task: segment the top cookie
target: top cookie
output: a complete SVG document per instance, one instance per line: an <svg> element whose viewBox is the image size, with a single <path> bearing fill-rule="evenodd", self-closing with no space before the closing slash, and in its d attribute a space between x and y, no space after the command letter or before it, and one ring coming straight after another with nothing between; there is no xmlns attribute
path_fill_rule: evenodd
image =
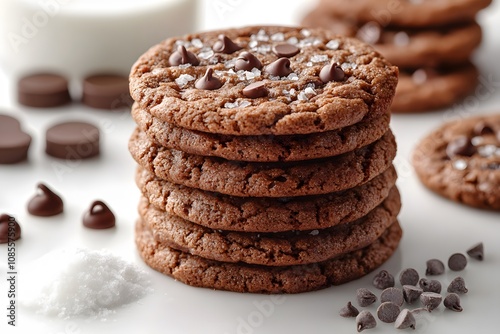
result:
<svg viewBox="0 0 500 334"><path fill-rule="evenodd" d="M316 133L342 128L356 123L364 118L375 117L387 111L392 101L397 83L398 70L369 46L357 40L338 36L326 30L277 27L248 27L244 28L209 32L168 39L153 47L138 59L131 70L130 81L131 94L141 107L159 119L179 127L212 133L235 135L258 135L267 134L280 135Z"/></svg>

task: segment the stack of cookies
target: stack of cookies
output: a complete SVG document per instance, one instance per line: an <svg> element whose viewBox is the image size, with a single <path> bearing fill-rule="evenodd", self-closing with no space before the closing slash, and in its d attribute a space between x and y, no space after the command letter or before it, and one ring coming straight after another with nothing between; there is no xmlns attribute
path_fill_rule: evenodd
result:
<svg viewBox="0 0 500 334"><path fill-rule="evenodd" d="M401 203L395 184L397 176L392 163L396 153L395 139L389 128L390 106L397 84L398 70L367 45L357 40L338 36L326 30L274 27L250 27L197 34L167 40L145 52L132 68L130 79L131 94L136 102L131 112L138 126L129 142L130 153L139 165L135 180L143 195L139 204L140 219L136 226L136 243L142 257L149 266L189 285L241 292L272 293L296 293L320 289L362 277L385 262L396 249L402 234L397 218Z"/></svg>
<svg viewBox="0 0 500 334"><path fill-rule="evenodd" d="M451 106L473 92L478 84L478 70L470 61L472 53L480 44L482 37L482 31L475 19L477 13L490 4L493 0L420 0L416 1L402 0L321 0L317 8L307 15L302 22L304 26L322 27L347 36L354 36L372 45L393 64L399 66L401 73L398 87L392 108L394 112L414 112L432 110Z"/></svg>

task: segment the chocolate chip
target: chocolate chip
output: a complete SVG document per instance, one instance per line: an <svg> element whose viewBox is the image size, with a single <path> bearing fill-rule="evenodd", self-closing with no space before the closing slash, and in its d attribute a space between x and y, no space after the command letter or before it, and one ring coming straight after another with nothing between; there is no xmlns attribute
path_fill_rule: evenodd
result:
<svg viewBox="0 0 500 334"><path fill-rule="evenodd" d="M447 292L451 293L464 294L468 292L468 290L466 287L465 280L461 277L456 277L450 284L447 289Z"/></svg>
<svg viewBox="0 0 500 334"><path fill-rule="evenodd" d="M345 77L345 74L341 67L336 63L331 63L331 64L324 66L321 70L319 76L321 80L323 83L327 83L333 81L337 82L344 81Z"/></svg>
<svg viewBox="0 0 500 334"><path fill-rule="evenodd" d="M456 271L460 271L464 269L466 267L467 263L467 259L464 254L458 253L454 253L456 254L451 255L448 261L448 266L451 270Z"/></svg>
<svg viewBox="0 0 500 334"><path fill-rule="evenodd" d="M237 51L242 49L242 47L241 47L235 43L229 38L222 34L218 36L219 40L214 44L213 49L215 52L219 52L227 54L231 54Z"/></svg>
<svg viewBox="0 0 500 334"><path fill-rule="evenodd" d="M51 156L58 158L70 160L76 160L87 159L99 155L100 151L99 147L100 137L99 129L93 125L85 122L65 122L50 127L46 132L46 153Z"/></svg>
<svg viewBox="0 0 500 334"><path fill-rule="evenodd" d="M109 208L104 202L100 201L94 201L91 205L88 211L84 213L83 220L83 226L93 229L105 229L110 228L115 226L115 216Z"/></svg>
<svg viewBox="0 0 500 334"><path fill-rule="evenodd" d="M382 270L374 277L373 282L374 287L378 289L382 289L382 290L390 287L394 287L395 283L394 277L390 273L385 270Z"/></svg>
<svg viewBox="0 0 500 334"><path fill-rule="evenodd" d="M449 158L452 158L458 155L463 156L470 157L476 153L477 151L476 147L472 144L471 139L465 136L459 136L453 140L449 142L449 143L446 149L446 153Z"/></svg>
<svg viewBox="0 0 500 334"><path fill-rule="evenodd" d="M425 278L421 278L419 282L419 286L422 288L423 292L429 292L440 293L442 289L441 283L439 281L435 280L429 280Z"/></svg>
<svg viewBox="0 0 500 334"><path fill-rule="evenodd" d="M419 274L418 273L415 269L411 268L407 268L400 273L399 280L402 286L407 285L409 285L416 286L418 282L419 278Z"/></svg>
<svg viewBox="0 0 500 334"><path fill-rule="evenodd" d="M438 307L442 300L442 296L440 294L432 292L423 292L420 297L421 302L429 312L431 312Z"/></svg>
<svg viewBox="0 0 500 334"><path fill-rule="evenodd" d="M28 158L28 152L32 139L30 135L22 131L20 123L17 119L6 115L0 115L0 164L12 164L24 161Z"/></svg>
<svg viewBox="0 0 500 334"><path fill-rule="evenodd" d="M253 68L262 69L262 64L258 58L251 53L249 52L242 52L238 57L235 62L235 70L237 71L242 70L247 71L251 71Z"/></svg>
<svg viewBox="0 0 500 334"><path fill-rule="evenodd" d="M204 76L197 80L195 84L196 89L207 90L216 90L222 87L223 83L217 78L213 76L213 70L212 68L208 68Z"/></svg>
<svg viewBox="0 0 500 334"><path fill-rule="evenodd" d="M357 331L360 332L367 329L371 329L376 327L376 320L372 314L368 311L367 310L363 310L357 315L356 319L356 323Z"/></svg>
<svg viewBox="0 0 500 334"><path fill-rule="evenodd" d="M279 57L285 57L289 58L294 56L298 54L300 51L300 49L294 45L287 43L282 43L284 44L280 44L273 46L272 51Z"/></svg>
<svg viewBox="0 0 500 334"><path fill-rule="evenodd" d="M480 243L467 250L467 254L471 257L480 261L483 261L484 259L484 248L483 243Z"/></svg>
<svg viewBox="0 0 500 334"><path fill-rule="evenodd" d="M383 302L377 309L377 317L383 322L387 323L391 323L395 322L395 321L398 316L400 312L400 307L397 305L391 302Z"/></svg>
<svg viewBox="0 0 500 334"><path fill-rule="evenodd" d="M63 202L61 197L56 194L44 184L42 183L37 185L38 191L36 195L32 197L28 203L27 209L30 214L36 216L47 217L57 215L63 212Z"/></svg>
<svg viewBox="0 0 500 334"><path fill-rule="evenodd" d="M351 303L352 302L348 302L346 306L345 306L339 311L339 315L346 318L351 317L356 317L359 313L358 309L354 307Z"/></svg>
<svg viewBox="0 0 500 334"><path fill-rule="evenodd" d="M292 70L290 66L290 60L287 58L280 58L267 66L266 65L265 71L270 74L274 76L283 77L285 77L292 73Z"/></svg>
<svg viewBox="0 0 500 334"><path fill-rule="evenodd" d="M426 262L426 267L427 265L426 271L426 275L440 275L444 273L445 271L445 267L443 262L437 259L431 259Z"/></svg>
<svg viewBox="0 0 500 334"><path fill-rule="evenodd" d="M377 299L376 295L374 294L369 290L365 288L361 288L357 290L357 299L358 303L361 307L365 307L370 305L374 303Z"/></svg>
<svg viewBox="0 0 500 334"><path fill-rule="evenodd" d="M415 302L419 298L423 291L421 288L415 286L409 285L404 285L403 288L403 295L406 302L406 303L411 304Z"/></svg>
<svg viewBox="0 0 500 334"><path fill-rule="evenodd" d="M394 325L396 329L405 329L410 328L415 329L416 325L416 321L415 318L411 312L407 309L403 309L398 316L395 321Z"/></svg>
<svg viewBox="0 0 500 334"><path fill-rule="evenodd" d="M455 293L451 293L447 295L444 300L444 305L446 308L456 312L462 312L463 310L462 306L461 308L460 297Z"/></svg>
<svg viewBox="0 0 500 334"><path fill-rule="evenodd" d="M170 57L169 58L169 62L171 66L177 66L186 64L190 64L194 66L198 66L200 62L199 61L195 54L189 51L182 45L180 45L177 50L176 52L172 53Z"/></svg>
<svg viewBox="0 0 500 334"><path fill-rule="evenodd" d="M121 108L130 108L133 103L129 91L129 84L128 77L114 74L97 74L86 77L83 82L83 93L82 102L88 106L93 108L100 109L115 110Z"/></svg>
<svg viewBox="0 0 500 334"><path fill-rule="evenodd" d="M494 132L493 128L488 125L483 121L481 121L476 124L473 131L476 136L490 135L494 134Z"/></svg>
<svg viewBox="0 0 500 334"><path fill-rule="evenodd" d="M404 300L403 292L400 288L389 287L384 290L381 295L380 299L382 303L385 302L391 302L399 306L403 306Z"/></svg>
<svg viewBox="0 0 500 334"><path fill-rule="evenodd" d="M18 240L21 236L21 229L18 223L15 218L9 215L5 214L0 214L0 243L8 243L12 241Z"/></svg>
<svg viewBox="0 0 500 334"><path fill-rule="evenodd" d="M243 89L243 95L250 98L257 98L264 97L268 95L268 91L266 87L265 86L265 82L261 81L260 81L252 83Z"/></svg>
<svg viewBox="0 0 500 334"><path fill-rule="evenodd" d="M47 73L28 75L20 79L18 83L18 102L23 105L38 108L45 108L61 106L71 102L71 99L68 87L68 82L66 78L60 75Z"/></svg>

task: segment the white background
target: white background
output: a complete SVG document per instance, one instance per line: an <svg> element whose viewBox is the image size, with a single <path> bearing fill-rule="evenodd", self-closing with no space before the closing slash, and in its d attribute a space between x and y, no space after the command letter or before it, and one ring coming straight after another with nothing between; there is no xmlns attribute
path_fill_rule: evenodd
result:
<svg viewBox="0 0 500 334"><path fill-rule="evenodd" d="M54 248L81 246L93 249L105 248L141 266L151 274L154 292L140 301L121 309L106 319L61 319L38 316L25 309L18 310L18 328L6 327L6 284L5 280L6 246L0 244L0 333L295 333L356 333L354 319L339 318L338 311L348 300L354 300L356 288L370 287L373 275L345 285L311 293L287 296L274 300L269 296L231 293L188 287L153 271L143 264L136 252L133 240L133 231L139 194L134 184L134 163L127 151L127 140L135 125L127 114L114 114L89 109L77 104L52 110L29 110L14 103L13 81L3 75L0 81L0 107L3 113L12 113L23 121L24 127L33 137L29 162L11 166L0 166L0 211L15 215L22 226L24 236L17 243L19 279L18 293L23 294L23 266ZM420 138L445 121L459 117L498 112L500 104L498 83L488 98L481 100L474 97L452 109L417 115L394 115L392 124L399 146L397 164L400 175L398 183L404 201L400 219L405 233L398 252L382 267L397 275L403 268L414 267L422 274L427 259L438 258L446 262L451 253L462 252L480 240L485 243L486 257L484 262L471 261L462 275L468 284L469 292L462 300L464 312L457 314L440 308L419 321L416 333L492 333L498 330L500 259L500 223L498 213L482 211L463 206L441 198L426 190L417 180L409 162L412 149ZM201 3L201 28L215 28L260 23L289 25L298 23L306 8L314 4L310 1L275 0L271 1L206 0ZM99 124L103 133L101 158L74 166L48 157L43 152L44 130L52 124L66 119L83 119ZM498 32L500 28L500 6L498 2L480 15L480 21L484 28L484 43L475 56L475 60L482 70L482 77L500 81ZM35 185L42 180L62 195L65 201L65 214L48 219L29 216L25 209L27 201L35 191ZM95 231L82 228L81 215L94 199L103 199L117 215L117 228L105 231ZM389 325L380 323L371 333L385 333L398 332ZM456 275L449 272L439 278L445 288ZM274 305L266 311L259 310L258 305ZM223 12L214 5L226 4Z"/></svg>

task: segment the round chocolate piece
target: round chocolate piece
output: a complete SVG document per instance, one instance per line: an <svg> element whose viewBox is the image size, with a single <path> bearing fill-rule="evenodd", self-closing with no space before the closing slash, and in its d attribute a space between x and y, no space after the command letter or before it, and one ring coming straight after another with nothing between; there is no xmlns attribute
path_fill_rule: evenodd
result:
<svg viewBox="0 0 500 334"><path fill-rule="evenodd" d="M5 115L0 115L0 164L11 164L20 162L26 160L32 137L22 131L21 126L18 120L12 117Z"/></svg>
<svg viewBox="0 0 500 334"><path fill-rule="evenodd" d="M194 66L198 66L199 65L199 61L195 54L191 52L186 50L185 46L180 45L177 50L177 51L172 54L169 58L169 62L171 66L177 66L181 65L190 64Z"/></svg>
<svg viewBox="0 0 500 334"><path fill-rule="evenodd" d="M65 122L53 126L46 131L46 153L51 156L58 158L70 160L76 160L87 159L99 155L100 151L99 147L100 137L99 129L95 126L91 124L83 122Z"/></svg>
<svg viewBox="0 0 500 334"><path fill-rule="evenodd" d="M285 57L289 58L294 56L298 54L301 50L299 48L293 45L288 43L283 43L285 44L279 44L274 46L273 48L273 52L279 57Z"/></svg>
<svg viewBox="0 0 500 334"><path fill-rule="evenodd" d="M113 110L121 108L130 108L133 102L130 96L128 81L128 77L114 74L97 74L85 78L83 82L83 95L82 102L91 108Z"/></svg>
<svg viewBox="0 0 500 334"><path fill-rule="evenodd" d="M471 142L471 139L466 136L459 136L448 144L446 151L448 158L452 158L458 155L461 156L465 156L470 157L475 154L477 150Z"/></svg>
<svg viewBox="0 0 500 334"><path fill-rule="evenodd" d="M45 73L41 73L23 77L18 82L18 102L23 105L36 108L45 108L61 106L71 102L67 79L61 75Z"/></svg>
<svg viewBox="0 0 500 334"><path fill-rule="evenodd" d="M46 217L57 215L63 212L63 203L62 199L44 184L40 183L37 187L38 187L38 191L36 195L29 201L27 209L29 213L35 216Z"/></svg>
<svg viewBox="0 0 500 334"><path fill-rule="evenodd" d="M237 71L242 70L247 71L251 71L253 68L262 69L263 66L259 59L251 53L249 52L242 52L238 57L236 60L235 65L235 70Z"/></svg>
<svg viewBox="0 0 500 334"><path fill-rule="evenodd" d="M214 69L210 68L206 71L205 75L198 80L196 81L195 86L197 89L208 90L215 90L220 88L223 84L219 79L213 76L213 70Z"/></svg>
<svg viewBox="0 0 500 334"><path fill-rule="evenodd" d="M111 228L115 226L115 217L113 213L105 203L101 201L94 201L91 205L88 211L84 214L83 219L83 226L93 229L104 229Z"/></svg>
<svg viewBox="0 0 500 334"><path fill-rule="evenodd" d="M448 266L451 270L455 271L459 271L464 270L467 264L467 259L464 254L458 253L454 253L456 254L451 255L448 261Z"/></svg>
<svg viewBox="0 0 500 334"><path fill-rule="evenodd" d="M10 216L6 214L0 214L0 243L7 243L12 241L17 240L21 237L21 229L15 218Z"/></svg>
<svg viewBox="0 0 500 334"><path fill-rule="evenodd" d="M273 76L284 77L288 76L292 72L290 60L287 58L279 58L279 59L275 61L267 66L266 65L265 71Z"/></svg>
<svg viewBox="0 0 500 334"><path fill-rule="evenodd" d="M242 47L241 47L235 43L229 38L222 34L218 36L219 40L214 44L213 49L215 52L219 52L227 54L231 54L237 51L242 49Z"/></svg>
<svg viewBox="0 0 500 334"><path fill-rule="evenodd" d="M258 98L267 96L268 92L267 88L265 86L265 82L261 81L260 81L252 83L243 89L243 95L250 98Z"/></svg>

